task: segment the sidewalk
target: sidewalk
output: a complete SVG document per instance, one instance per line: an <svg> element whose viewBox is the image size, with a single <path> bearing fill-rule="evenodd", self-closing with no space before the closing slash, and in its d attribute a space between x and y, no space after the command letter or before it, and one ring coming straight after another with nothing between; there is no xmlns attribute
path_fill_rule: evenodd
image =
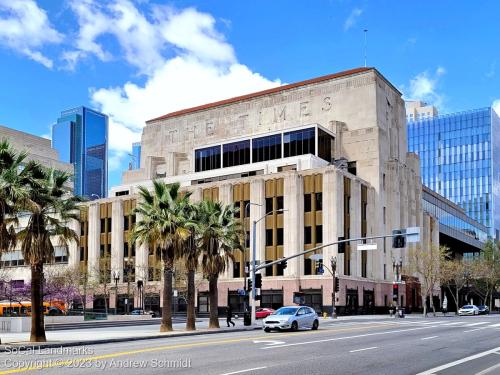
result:
<svg viewBox="0 0 500 375"><path fill-rule="evenodd" d="M48 331L46 333L47 343L33 343L29 342L30 332L16 333L0 333L1 344L0 345L0 352L8 351L14 348L30 350L35 349L101 344L106 343L131 341L172 337L193 336L207 334L250 331L262 328L261 322L252 326L244 326L242 319L235 320L235 327L226 328L226 319L220 319L220 329L208 329L208 319L198 319L202 321L196 323L197 331L185 331L185 323L173 323L174 332L159 333L159 325L139 326L98 328L79 330L70 330Z"/></svg>

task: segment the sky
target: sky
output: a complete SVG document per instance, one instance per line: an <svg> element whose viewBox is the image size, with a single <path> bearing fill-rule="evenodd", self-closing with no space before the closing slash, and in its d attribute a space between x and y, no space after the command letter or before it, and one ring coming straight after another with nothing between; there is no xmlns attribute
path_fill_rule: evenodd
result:
<svg viewBox="0 0 500 375"><path fill-rule="evenodd" d="M0 124L9 127L50 138L52 125L63 110L84 105L106 113L110 118L109 161L109 187L120 184L122 171L128 168L132 142L139 141L146 120L180 109L365 65L365 35L367 65L375 67L402 92L405 99L420 99L437 106L441 114L494 105L500 114L500 2L455 0L405 2L401 1L309 0L198 1L128 0L0 0Z"/></svg>

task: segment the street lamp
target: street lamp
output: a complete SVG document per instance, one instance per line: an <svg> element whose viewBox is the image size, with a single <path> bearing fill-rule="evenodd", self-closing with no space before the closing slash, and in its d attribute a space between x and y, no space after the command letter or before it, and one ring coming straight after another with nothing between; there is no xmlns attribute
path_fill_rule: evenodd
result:
<svg viewBox="0 0 500 375"><path fill-rule="evenodd" d="M257 223L264 219L268 216L274 213L278 213L287 211L289 210L283 209L275 210L270 211L260 218L252 222L252 228L253 232L252 237L253 241L252 248L252 304L252 308L251 321L252 325L255 324L256 304L256 296L255 277L256 271L255 273L256 265L256 229Z"/></svg>
<svg viewBox="0 0 500 375"><path fill-rule="evenodd" d="M402 264L402 260L400 259L397 263L393 257L393 271L395 279L394 284L398 287L396 290L396 296L395 294L396 299L395 304L396 302L396 308L398 307L399 301L399 285L401 281Z"/></svg>
<svg viewBox="0 0 500 375"><path fill-rule="evenodd" d="M128 315L130 311L130 273L132 269L132 265L133 261L132 258L126 257L124 258L125 266L125 273L127 277L127 290L126 309L126 314Z"/></svg>
<svg viewBox="0 0 500 375"><path fill-rule="evenodd" d="M115 315L117 315L118 299L118 283L120 278L120 274L119 270L114 270L113 273L113 278L115 282Z"/></svg>

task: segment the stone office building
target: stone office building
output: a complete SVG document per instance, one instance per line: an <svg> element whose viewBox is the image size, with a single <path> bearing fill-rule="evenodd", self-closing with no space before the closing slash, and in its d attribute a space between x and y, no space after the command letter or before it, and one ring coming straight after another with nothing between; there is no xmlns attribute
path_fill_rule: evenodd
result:
<svg viewBox="0 0 500 375"><path fill-rule="evenodd" d="M122 185L111 190L108 198L89 203L78 229L82 234L80 244L70 246L69 264L86 267L93 272L100 267L100 259L107 254L111 259L107 273L119 273L119 305L123 297L126 279L131 280L137 307L143 298L146 309L159 307L161 280L159 253L145 244L137 248L128 242L128 232L136 219L130 214L136 202L137 186L151 186L152 178L181 183L184 190L192 191L192 200L211 199L238 205L245 230L245 251L235 252L235 259L219 281L219 306L233 304L233 311L241 311L243 301L237 291L243 287L245 267L249 263L252 244L251 221L258 221L256 236L257 261L268 262L323 244L334 242L340 237L350 238L391 233L393 229L415 226L421 227L423 248L438 244L438 222L422 210L422 189L418 156L407 152L405 107L399 91L374 68L359 68L176 112L148 121L142 135L140 168L124 172ZM406 249L393 249L391 239L375 241L378 250L357 250L357 242L347 245L344 254L338 254L337 246L326 247L320 251L327 265L331 257L336 257L340 288L335 298L341 314L385 309L392 302L393 261L406 260ZM267 268L263 274L261 306L277 307L292 303L295 291L304 293L306 302L320 311L331 311L332 279L328 272L317 274L316 263L307 256L289 260L286 270L277 265ZM398 303L410 307L421 306L418 283L400 289ZM208 284L201 279L197 281L197 306L200 313L208 311ZM177 298L182 301L182 272L176 272ZM136 283L143 281L143 297L139 296ZM136 271L127 274L124 258ZM111 293L111 307L115 306L115 296Z"/></svg>

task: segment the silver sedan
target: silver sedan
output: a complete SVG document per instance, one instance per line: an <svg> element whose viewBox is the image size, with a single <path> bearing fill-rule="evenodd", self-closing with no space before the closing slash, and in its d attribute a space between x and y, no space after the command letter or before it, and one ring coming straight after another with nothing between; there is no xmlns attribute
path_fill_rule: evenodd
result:
<svg viewBox="0 0 500 375"><path fill-rule="evenodd" d="M286 306L288 307L283 307L277 310L272 314L266 317L263 321L263 327L265 332L269 332L272 330L285 330L289 329L293 331L303 328L309 328L315 330L317 330L319 326L318 316L312 308L305 306Z"/></svg>

